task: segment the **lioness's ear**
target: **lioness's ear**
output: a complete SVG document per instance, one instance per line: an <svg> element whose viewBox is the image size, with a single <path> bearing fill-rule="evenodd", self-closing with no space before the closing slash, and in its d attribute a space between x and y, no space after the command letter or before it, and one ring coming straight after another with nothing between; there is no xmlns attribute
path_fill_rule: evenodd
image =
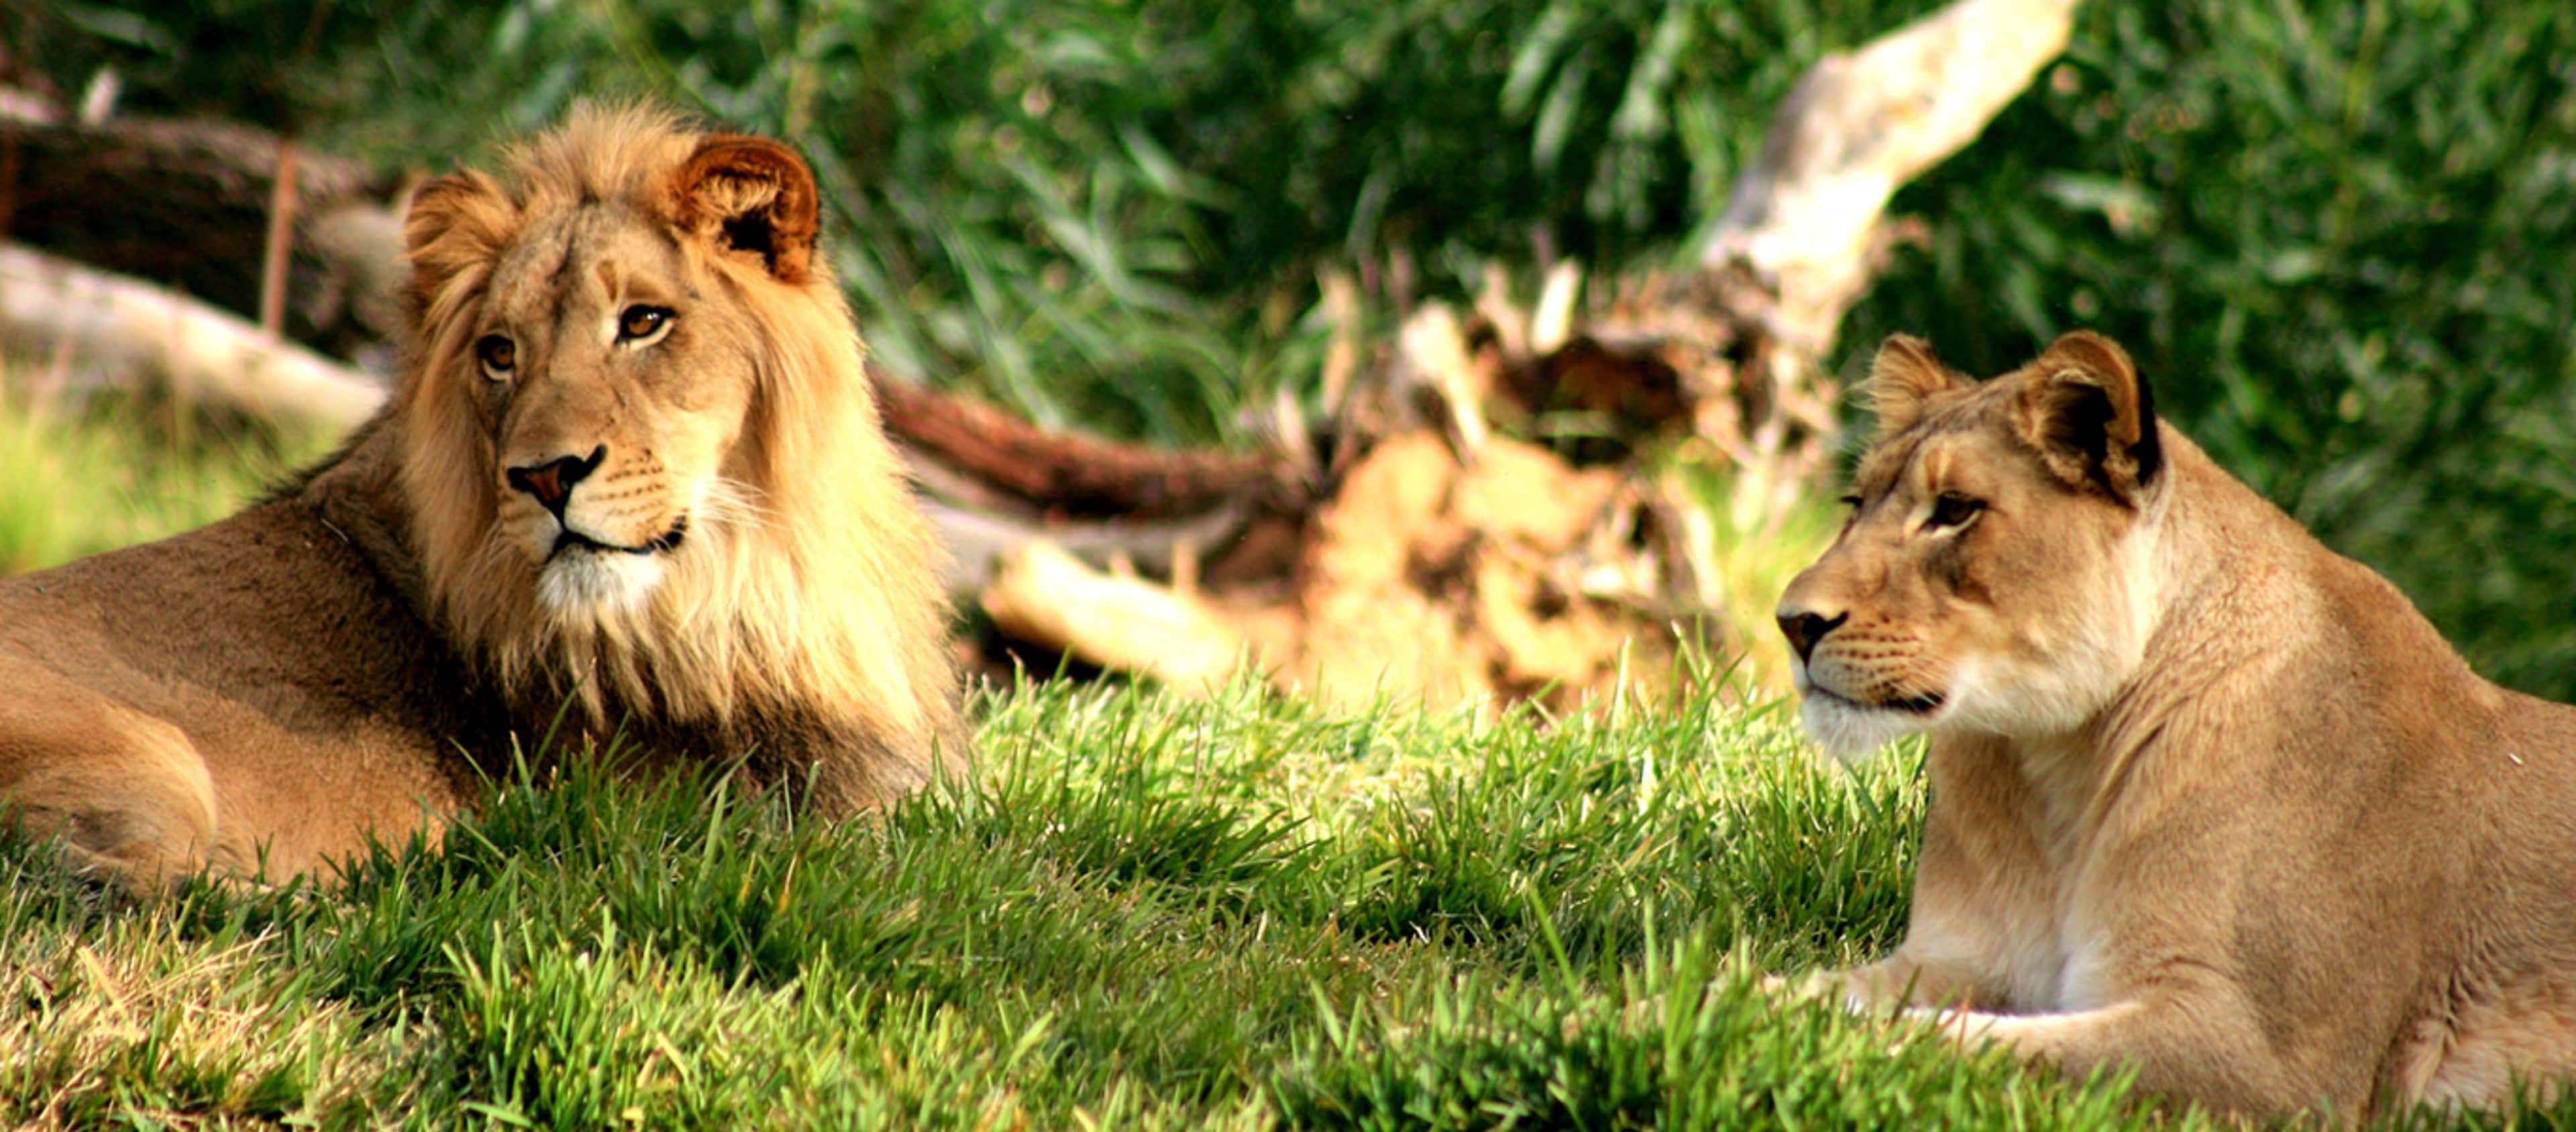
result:
<svg viewBox="0 0 2576 1132"><path fill-rule="evenodd" d="M425 303L435 297L448 281L473 264L488 263L508 240L518 221L518 210L491 178L474 170L431 178L414 192L404 226L406 253L412 269L414 298Z"/></svg>
<svg viewBox="0 0 2576 1132"><path fill-rule="evenodd" d="M2029 367L2030 377L2016 406L2016 422L2023 436L2039 450L2046 465L2072 484L2100 486L2114 497L2132 503L2161 470L2161 452L2150 391L2126 353L2112 340L2089 331L2074 331L2059 338Z"/></svg>
<svg viewBox="0 0 2576 1132"><path fill-rule="evenodd" d="M799 284L807 279L813 246L819 230L817 187L808 165L793 149L770 139L741 135L717 135L707 138L673 176L674 220L682 229L712 239L720 251L757 255L770 275L784 283Z"/></svg>
<svg viewBox="0 0 2576 1132"><path fill-rule="evenodd" d="M1966 386L1969 381L1940 363L1925 340L1898 333L1885 340L1872 363L1868 384L1877 424L1877 439L1884 440L1905 430L1922 417L1924 401L1934 394Z"/></svg>

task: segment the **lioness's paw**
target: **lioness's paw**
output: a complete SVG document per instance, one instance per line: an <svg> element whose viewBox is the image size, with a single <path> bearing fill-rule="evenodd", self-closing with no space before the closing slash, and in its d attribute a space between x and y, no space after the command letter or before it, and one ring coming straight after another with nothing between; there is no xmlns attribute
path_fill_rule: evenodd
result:
<svg viewBox="0 0 2576 1132"><path fill-rule="evenodd" d="M1867 999L1850 989L1849 982L1840 971L1815 971L1796 976L1768 975L1758 985L1765 996L1787 1003L1800 1002L1820 1002L1837 1004L1848 1013L1867 1016L1874 1013L1872 1005Z"/></svg>

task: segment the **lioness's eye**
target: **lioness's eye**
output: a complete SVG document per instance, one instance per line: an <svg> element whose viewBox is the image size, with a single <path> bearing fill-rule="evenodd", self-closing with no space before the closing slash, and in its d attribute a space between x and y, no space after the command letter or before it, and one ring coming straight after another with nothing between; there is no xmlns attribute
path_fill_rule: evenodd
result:
<svg viewBox="0 0 2576 1132"><path fill-rule="evenodd" d="M1837 502L1846 507L1857 508L1862 504L1862 497L1856 493L1842 495L1838 498Z"/></svg>
<svg viewBox="0 0 2576 1132"><path fill-rule="evenodd" d="M642 304L629 306L621 315L619 323L619 341L634 342L652 337L667 327L675 313L667 308Z"/></svg>
<svg viewBox="0 0 2576 1132"><path fill-rule="evenodd" d="M1969 497L1953 493L1944 493L1936 498L1932 512L1926 523L1927 529L1958 527L1975 518L1986 507L1983 502Z"/></svg>
<svg viewBox="0 0 2576 1132"><path fill-rule="evenodd" d="M494 381L506 380L515 369L515 343L505 336L494 334L479 339L475 348L477 358L487 378Z"/></svg>

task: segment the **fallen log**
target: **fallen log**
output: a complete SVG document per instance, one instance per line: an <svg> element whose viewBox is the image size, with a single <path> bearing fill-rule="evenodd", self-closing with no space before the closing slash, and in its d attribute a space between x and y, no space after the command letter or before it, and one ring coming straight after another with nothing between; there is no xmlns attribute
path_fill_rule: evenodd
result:
<svg viewBox="0 0 2576 1132"><path fill-rule="evenodd" d="M64 357L70 364L130 381L139 375L155 376L181 397L207 399L262 418L300 421L337 431L350 428L372 414L386 395L383 386L365 375L295 343L276 338L242 318L169 290L14 245L0 245L0 343L34 357Z"/></svg>
<svg viewBox="0 0 2576 1132"><path fill-rule="evenodd" d="M1254 453L1159 450L1048 430L987 404L879 374L876 384L881 411L889 430L928 463L955 474L997 506L1009 504L1052 517L1152 519L1200 514L1286 488L1276 461Z"/></svg>
<svg viewBox="0 0 2576 1132"><path fill-rule="evenodd" d="M1770 293L1772 300L1761 312L1767 333L1812 358L1829 351L1845 311L1864 293L1877 268L1882 217L1894 191L1968 144L2065 48L2071 31L2075 0L1962 0L1851 51L1827 54L1796 84L1776 114L1758 158L1731 187L1728 202L1700 252L1700 265L1709 272L1743 271Z"/></svg>
<svg viewBox="0 0 2576 1132"><path fill-rule="evenodd" d="M354 290L351 281L377 278L368 264L348 258L400 254L400 243L354 247L316 235L353 207L389 214L401 184L353 160L301 150L284 183L279 178L281 146L278 134L232 122L117 117L92 125L70 117L0 115L0 148L10 175L0 183L0 237L96 267L175 288L248 318L260 316L272 244L271 221L281 195L298 202L281 313L288 335L340 354L364 338L384 339L396 332L384 294Z"/></svg>

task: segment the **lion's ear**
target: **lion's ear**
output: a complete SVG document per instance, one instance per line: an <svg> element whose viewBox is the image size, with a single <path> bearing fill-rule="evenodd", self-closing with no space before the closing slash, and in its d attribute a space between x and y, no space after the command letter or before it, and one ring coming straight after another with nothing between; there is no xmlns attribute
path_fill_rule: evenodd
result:
<svg viewBox="0 0 2576 1132"><path fill-rule="evenodd" d="M508 241L518 222L518 209L491 178L474 170L431 178L414 192L404 225L405 252L412 268L414 292L423 299L436 295L448 281L471 265L489 262Z"/></svg>
<svg viewBox="0 0 2576 1132"><path fill-rule="evenodd" d="M2096 485L2122 501L2136 503L2138 492L2154 480L2162 464L2151 391L2124 350L2108 338L2088 331L2074 331L2059 338L2029 368L2030 377L2016 405L2016 422L2023 436L2039 450L2046 465L2073 485Z"/></svg>
<svg viewBox="0 0 2576 1132"><path fill-rule="evenodd" d="M1892 335L1883 343L1872 363L1869 378L1870 398L1877 421L1877 438L1882 441L1911 427L1923 414L1923 403L1934 394L1966 386L1968 381L1941 363L1924 340L1903 334Z"/></svg>
<svg viewBox="0 0 2576 1132"><path fill-rule="evenodd" d="M756 255L769 275L791 285L806 281L819 226L817 185L806 162L790 147L768 139L742 135L717 135L707 138L673 175L674 220L683 230L711 239L721 252Z"/></svg>

